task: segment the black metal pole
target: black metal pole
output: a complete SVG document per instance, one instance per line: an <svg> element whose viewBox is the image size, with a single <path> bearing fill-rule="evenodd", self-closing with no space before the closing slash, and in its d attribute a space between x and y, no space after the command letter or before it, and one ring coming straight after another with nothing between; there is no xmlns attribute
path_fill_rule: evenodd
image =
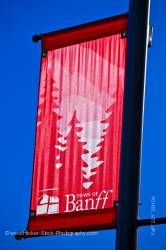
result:
<svg viewBox="0 0 166 250"><path fill-rule="evenodd" d="M139 191L140 171L141 149L142 128L142 124L144 100L145 76L146 74L146 62L148 43L148 32L150 1L148 0L130 0L129 9L128 39L127 62L124 99L123 129L122 141L121 156L120 186L119 200L116 242L116 250L133 250L137 249L137 223L138 209Z"/></svg>

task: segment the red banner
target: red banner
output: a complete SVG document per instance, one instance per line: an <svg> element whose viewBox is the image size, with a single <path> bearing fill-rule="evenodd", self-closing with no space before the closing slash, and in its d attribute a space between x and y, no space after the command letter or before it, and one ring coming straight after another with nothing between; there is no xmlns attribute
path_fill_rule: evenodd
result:
<svg viewBox="0 0 166 250"><path fill-rule="evenodd" d="M120 16L122 17L110 19L100 22L76 28L43 36L42 43L42 47L44 52L41 61L41 70L39 96L35 153L33 179L31 202L31 213L28 225L28 231L55 230L85 230L115 227L116 221L116 212L115 203L118 199L118 194L121 140L124 84L126 49L126 38L121 37L121 32L125 31L127 26L127 21L125 16ZM108 25L114 27L106 37L104 31L108 31ZM97 29L96 33L89 36L94 28ZM79 40L83 33L85 34L83 39ZM68 37L69 32L73 36ZM68 39L66 43L65 35Z"/></svg>

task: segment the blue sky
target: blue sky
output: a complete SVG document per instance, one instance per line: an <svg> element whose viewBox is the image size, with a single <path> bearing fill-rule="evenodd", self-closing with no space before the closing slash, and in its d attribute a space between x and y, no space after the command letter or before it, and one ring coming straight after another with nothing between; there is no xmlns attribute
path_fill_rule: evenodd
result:
<svg viewBox="0 0 166 250"><path fill-rule="evenodd" d="M0 184L1 210L0 245L3 250L37 249L37 247L41 250L51 248L58 248L70 250L76 248L89 250L92 249L114 249L115 239L115 231L103 231L93 236L69 236L47 237L17 241L11 236L5 235L5 231L20 231L25 229L28 217L33 156L36 111L40 56L40 43L36 44L32 43L31 38L33 34L38 33L51 31L107 17L128 11L128 0L117 1L113 0L88 0L80 1L72 0L68 1L46 0L48 1L38 0L2 0L0 4L1 42L1 59L0 63L1 81L1 96L0 100L1 120L0 124L1 180ZM166 215L165 175L166 173L165 147L166 135L166 100L165 96L166 90L165 64L166 48L166 34L165 30L166 14L165 16L166 2L163 0L152 0L151 7L151 23L154 27L153 47L148 52L147 82L146 89L145 114L144 124L143 147L141 189L141 199L140 214L141 218L151 218L152 200L155 196L155 208L154 217ZM154 250L158 249L162 250L166 250L166 241L165 237L166 225L156 226L154 235L151 235L151 228L149 227L139 229L139 250L144 250L149 249Z"/></svg>

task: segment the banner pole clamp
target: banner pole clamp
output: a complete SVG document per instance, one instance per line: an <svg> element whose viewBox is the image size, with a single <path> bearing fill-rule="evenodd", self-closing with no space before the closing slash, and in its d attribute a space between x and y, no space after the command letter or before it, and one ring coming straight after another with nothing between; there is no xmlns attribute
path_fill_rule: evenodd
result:
<svg viewBox="0 0 166 250"><path fill-rule="evenodd" d="M41 39L41 35L36 34L32 36L32 41L36 43L40 41Z"/></svg>
<svg viewBox="0 0 166 250"><path fill-rule="evenodd" d="M148 44L148 48L151 48L152 47L153 37L153 26L151 25L149 25L149 33Z"/></svg>

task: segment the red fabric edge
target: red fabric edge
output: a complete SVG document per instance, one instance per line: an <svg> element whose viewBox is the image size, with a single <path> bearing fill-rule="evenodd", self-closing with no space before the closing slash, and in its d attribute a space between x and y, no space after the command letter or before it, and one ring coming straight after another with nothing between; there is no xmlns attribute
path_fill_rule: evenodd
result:
<svg viewBox="0 0 166 250"><path fill-rule="evenodd" d="M120 33L127 30L128 18L127 14L123 14L123 15L116 16L85 24L74 27L61 30L41 35L42 45L42 51L47 51L71 45L83 42L93 40L104 37Z"/></svg>
<svg viewBox="0 0 166 250"><path fill-rule="evenodd" d="M57 231L63 232L66 231L70 232L85 231L99 230L106 229L114 229L116 226L117 213L117 209L115 208L108 208L110 209L92 210L77 212L52 215L42 216L30 217L26 232L25 233L25 238L38 236L42 236L43 231L45 232L49 232L51 231L55 233L55 235ZM36 235L35 232L39 232Z"/></svg>

